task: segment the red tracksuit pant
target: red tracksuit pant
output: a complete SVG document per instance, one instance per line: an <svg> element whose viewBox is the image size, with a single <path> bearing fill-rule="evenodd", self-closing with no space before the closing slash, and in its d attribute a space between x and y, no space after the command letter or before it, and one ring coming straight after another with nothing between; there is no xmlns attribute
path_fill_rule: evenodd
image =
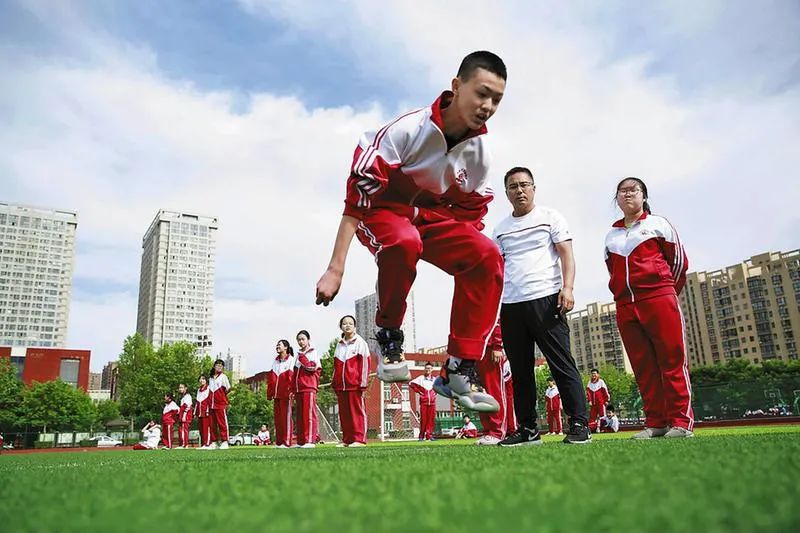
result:
<svg viewBox="0 0 800 533"><path fill-rule="evenodd" d="M492 413L479 413L479 417L485 434L493 436L497 438L502 439L514 429L508 429L508 414L509 398L507 398L505 384L503 383L502 368L500 364L492 361L491 353L487 353L477 364L477 369L479 376L487 394L491 395L500 405L500 411ZM511 402L513 402L513 393L511 397Z"/></svg>
<svg viewBox="0 0 800 533"><path fill-rule="evenodd" d="M275 440L275 445L291 446L292 436L292 417L291 400L275 398L274 403Z"/></svg>
<svg viewBox="0 0 800 533"><path fill-rule="evenodd" d="M506 409L505 407L506 417L506 435L514 432L517 428L517 421L514 407L514 403L513 381L507 381L504 385L505 391Z"/></svg>
<svg viewBox="0 0 800 533"><path fill-rule="evenodd" d="M412 223L408 218L382 208L375 208L367 211L358 226L357 235L360 241L375 256L378 267L377 287L379 306L376 315L376 324L380 327L397 328L401 326L406 309L406 300L416 276L417 263L421 259L438 267L454 277L455 284L451 311L448 353L459 358L477 360L482 358L486 339L495 325L503 286L503 261L496 245L471 224L450 219L428 222L424 222L425 210L417 218L418 222Z"/></svg>
<svg viewBox="0 0 800 533"><path fill-rule="evenodd" d="M694 416L691 404L691 387L684 336L684 323L677 296L673 295L664 295L617 306L617 324L637 381L642 397L647 427L680 427L693 430Z"/></svg>
<svg viewBox="0 0 800 533"><path fill-rule="evenodd" d="M549 404L547 410L547 421L549 432L556 433L562 433L563 431L561 412L561 402L560 397L556 396ZM591 420L595 420L593 417Z"/></svg>
<svg viewBox="0 0 800 533"><path fill-rule="evenodd" d="M191 418L187 417L186 421L181 421L179 424L179 445L182 447L188 447L189 443L189 433L191 422Z"/></svg>
<svg viewBox="0 0 800 533"><path fill-rule="evenodd" d="M174 424L163 424L162 431L162 445L168 448L172 448L173 440Z"/></svg>
<svg viewBox="0 0 800 533"><path fill-rule="evenodd" d="M593 402L591 406L589 417L589 421L588 426L591 431L596 431L599 426L599 419L606 415L606 407L605 403Z"/></svg>
<svg viewBox="0 0 800 533"><path fill-rule="evenodd" d="M210 414L209 416L198 417L199 424L200 438L200 446L210 446L212 439L212 422Z"/></svg>
<svg viewBox="0 0 800 533"><path fill-rule="evenodd" d="M363 395L364 390L352 390L348 391L336 391L340 420L343 436L343 443L350 444L354 442L366 443L366 432L367 418Z"/></svg>
<svg viewBox="0 0 800 533"><path fill-rule="evenodd" d="M212 421L212 436L218 436L220 442L228 443L229 429L227 417L227 410L223 408L221 409L210 409L210 417Z"/></svg>
<svg viewBox="0 0 800 533"><path fill-rule="evenodd" d="M298 392L295 396L296 400L297 420L297 443L301 445L308 443L315 443L315 438L318 432L318 425L316 399L317 393L313 391L308 392Z"/></svg>
<svg viewBox="0 0 800 533"><path fill-rule="evenodd" d="M436 405L430 405L420 404L420 430L419 439L432 439L435 426Z"/></svg>

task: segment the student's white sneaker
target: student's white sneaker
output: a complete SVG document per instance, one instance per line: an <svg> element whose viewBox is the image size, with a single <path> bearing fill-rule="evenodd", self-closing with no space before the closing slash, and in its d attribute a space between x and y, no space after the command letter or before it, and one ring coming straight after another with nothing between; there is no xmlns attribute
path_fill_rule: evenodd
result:
<svg viewBox="0 0 800 533"><path fill-rule="evenodd" d="M497 446L501 439L491 435L486 434L481 437L476 443L476 445L483 446Z"/></svg>
<svg viewBox="0 0 800 533"><path fill-rule="evenodd" d="M276 446L276 449L288 449L288 446L281 444Z"/></svg>
<svg viewBox="0 0 800 533"><path fill-rule="evenodd" d="M298 444L296 444L290 447L294 448L302 448L302 445Z"/></svg>
<svg viewBox="0 0 800 533"><path fill-rule="evenodd" d="M357 442L353 442L346 447L351 448L367 447L365 443Z"/></svg>
<svg viewBox="0 0 800 533"><path fill-rule="evenodd" d="M173 449L184 449L186 448L182 446L178 446Z"/></svg>
<svg viewBox="0 0 800 533"><path fill-rule="evenodd" d="M229 448L229 443L227 442L223 442L219 445L219 449L221 450L225 450Z"/></svg>
<svg viewBox="0 0 800 533"><path fill-rule="evenodd" d="M379 345L378 363L376 373L377 376L381 381L389 383L394 382L408 382L411 378L410 369L404 357L403 344L404 338L404 334L402 330L398 328L381 328L376 334L376 339Z"/></svg>
<svg viewBox="0 0 800 533"><path fill-rule="evenodd" d="M300 446L300 447L304 449L312 449L316 447L317 446L313 443L307 443Z"/></svg>
<svg viewBox="0 0 800 533"><path fill-rule="evenodd" d="M208 449L212 450L216 450L217 449L217 445L216 442L213 442L208 445Z"/></svg>
<svg viewBox="0 0 800 533"><path fill-rule="evenodd" d="M195 449L202 450L209 450L213 449L209 446L201 446Z"/></svg>
<svg viewBox="0 0 800 533"><path fill-rule="evenodd" d="M665 436L668 432L668 428L664 427L662 428L647 428L635 434L632 438L634 440L643 440Z"/></svg>
<svg viewBox="0 0 800 533"><path fill-rule="evenodd" d="M686 428L678 427L673 427L663 436L666 438L690 438L694 437L694 433Z"/></svg>
<svg viewBox="0 0 800 533"><path fill-rule="evenodd" d="M339 448L343 448L348 446L347 444L343 443L339 442L341 443L336 444L336 447Z"/></svg>

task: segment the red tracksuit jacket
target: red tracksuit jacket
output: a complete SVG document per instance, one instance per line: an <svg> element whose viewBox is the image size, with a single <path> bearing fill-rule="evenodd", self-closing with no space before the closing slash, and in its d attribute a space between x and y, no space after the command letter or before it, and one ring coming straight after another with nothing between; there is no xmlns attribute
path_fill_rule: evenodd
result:
<svg viewBox="0 0 800 533"><path fill-rule="evenodd" d="M179 415L179 419L181 423L191 422L192 418L192 400L191 395L187 392L181 399Z"/></svg>
<svg viewBox="0 0 800 533"><path fill-rule="evenodd" d="M198 389L194 406L194 413L196 417L201 418L209 417L211 405L211 395L207 384L205 387Z"/></svg>
<svg viewBox="0 0 800 533"><path fill-rule="evenodd" d="M350 174L347 185L344 214L361 219L365 210L377 207L387 208L410 219L419 218L429 221L455 219L471 223L481 230L484 226L482 221L494 196L488 178L488 149L484 141L485 126L469 132L466 138L449 149L443 133L442 109L452 102L453 93L445 90L431 106L406 113L377 131L370 131L362 135L355 150Z"/></svg>
<svg viewBox="0 0 800 533"><path fill-rule="evenodd" d="M587 393L587 401L594 405L599 406L606 405L610 399L610 393L603 379L599 378L597 382L590 381L587 385L586 391Z"/></svg>
<svg viewBox="0 0 800 533"><path fill-rule="evenodd" d="M661 295L679 294L685 283L688 264L684 249L675 230L667 220L660 216L644 213L630 229L625 229L624 218L615 222L605 240L605 260L610 276L609 287L617 303L629 303Z"/></svg>
<svg viewBox="0 0 800 533"><path fill-rule="evenodd" d="M561 404L560 395L556 386L552 388L546 388L545 394L546 408L547 412L555 412L560 411Z"/></svg>
<svg viewBox="0 0 800 533"><path fill-rule="evenodd" d="M288 400L293 391L294 372L295 360L294 356L288 356L282 361L278 355L273 362L273 367L267 372L267 400L277 399Z"/></svg>
<svg viewBox="0 0 800 533"><path fill-rule="evenodd" d="M208 386L211 393L211 409L224 409L228 407L228 393L231 387L230 383L226 374L223 372L218 376L210 377Z"/></svg>
<svg viewBox="0 0 800 533"><path fill-rule="evenodd" d="M180 409L177 404L173 400L164 406L162 417L162 425L174 425L178 420L179 413Z"/></svg>
<svg viewBox="0 0 800 533"><path fill-rule="evenodd" d="M366 389L368 379L370 355L368 344L360 335L356 334L350 341L340 340L337 346L334 356L334 372L332 380L332 386L334 390L343 391L361 390Z"/></svg>
<svg viewBox="0 0 800 533"><path fill-rule="evenodd" d="M305 392L316 392L318 389L322 368L319 354L314 348L309 346L305 351L299 351L296 360L294 368L294 383L293 390L298 393Z"/></svg>
<svg viewBox="0 0 800 533"><path fill-rule="evenodd" d="M436 404L436 399L437 395L433 387L433 383L436 377L433 375L428 379L423 375L419 375L410 382L409 383L409 388L420 395L419 403L422 405L432 406Z"/></svg>

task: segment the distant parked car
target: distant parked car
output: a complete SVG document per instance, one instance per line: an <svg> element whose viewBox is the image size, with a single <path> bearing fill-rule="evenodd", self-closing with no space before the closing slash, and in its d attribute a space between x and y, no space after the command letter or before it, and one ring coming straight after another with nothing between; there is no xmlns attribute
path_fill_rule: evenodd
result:
<svg viewBox="0 0 800 533"><path fill-rule="evenodd" d="M440 435L445 436L455 437L455 436L461 428L461 426L456 426L458 427L444 428L442 429Z"/></svg>
<svg viewBox="0 0 800 533"><path fill-rule="evenodd" d="M229 437L229 443L231 446L242 445L252 445L255 437L252 433L238 433Z"/></svg>
<svg viewBox="0 0 800 533"><path fill-rule="evenodd" d="M123 442L108 436L102 435L98 436L88 439L92 441L97 441L97 447L111 447L122 446Z"/></svg>

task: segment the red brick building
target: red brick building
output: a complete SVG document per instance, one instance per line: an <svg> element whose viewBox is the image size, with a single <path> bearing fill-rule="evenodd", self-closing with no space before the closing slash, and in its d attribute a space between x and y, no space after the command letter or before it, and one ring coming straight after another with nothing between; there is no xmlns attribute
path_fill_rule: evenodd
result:
<svg viewBox="0 0 800 533"><path fill-rule="evenodd" d="M57 348L31 347L7 347L0 347L0 358L10 359L11 364L17 369L17 375L27 385L37 382L47 382L59 379L83 390L88 390L89 384L89 374L91 351Z"/></svg>

